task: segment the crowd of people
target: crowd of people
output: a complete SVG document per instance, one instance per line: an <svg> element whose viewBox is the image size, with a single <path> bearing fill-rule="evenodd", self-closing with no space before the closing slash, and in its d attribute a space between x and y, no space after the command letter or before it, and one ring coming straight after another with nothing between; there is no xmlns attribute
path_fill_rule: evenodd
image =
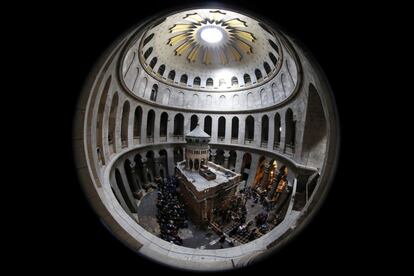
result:
<svg viewBox="0 0 414 276"><path fill-rule="evenodd" d="M166 180L158 186L157 207L157 220L160 227L160 237L165 240L173 243L179 245L183 245L183 241L178 234L179 229L188 227L188 217L183 205L179 200L177 189L178 185L178 180L174 177L166 178Z"/></svg>

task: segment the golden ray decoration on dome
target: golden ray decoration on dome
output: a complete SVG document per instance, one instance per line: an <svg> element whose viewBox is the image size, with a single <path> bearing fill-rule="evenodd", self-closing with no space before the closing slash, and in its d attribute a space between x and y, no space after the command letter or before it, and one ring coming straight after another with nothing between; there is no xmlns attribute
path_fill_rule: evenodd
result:
<svg viewBox="0 0 414 276"><path fill-rule="evenodd" d="M213 11L209 11L208 17L204 17L198 13L188 14L182 18L187 22L176 24L169 28L170 33L176 34L169 38L167 44L176 48L174 50L175 55L181 56L185 55L188 62L194 63L198 60L207 65L216 62L224 65L232 61L241 61L244 54L253 54L253 48L250 43L255 42L256 38L252 33L244 30L247 26L246 22L238 18L233 18L225 20L226 13L218 10ZM222 35L222 39L216 43L208 43L202 39L200 35L202 30L207 28L214 28L220 31Z"/></svg>

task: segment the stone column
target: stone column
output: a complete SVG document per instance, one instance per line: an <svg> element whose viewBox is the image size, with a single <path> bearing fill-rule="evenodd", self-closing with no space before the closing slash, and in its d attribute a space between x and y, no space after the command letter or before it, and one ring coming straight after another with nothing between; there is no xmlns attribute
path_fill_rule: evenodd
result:
<svg viewBox="0 0 414 276"><path fill-rule="evenodd" d="M229 167L229 159L230 155L228 150L225 150L224 153L224 166L227 170Z"/></svg>
<svg viewBox="0 0 414 276"><path fill-rule="evenodd" d="M158 154L154 154L154 163L155 169L154 167L155 173L155 177L160 177L160 156Z"/></svg>
<svg viewBox="0 0 414 276"><path fill-rule="evenodd" d="M149 180L148 182L147 172L148 173L147 161L149 160L145 157L142 157L141 160L143 167L143 171L144 185L148 184Z"/></svg>
<svg viewBox="0 0 414 276"><path fill-rule="evenodd" d="M142 188L138 181L137 181L135 169L136 163L133 161L132 160L129 164L129 169L131 176L132 185L134 188L133 195L136 197L138 193Z"/></svg>
<svg viewBox="0 0 414 276"><path fill-rule="evenodd" d="M135 202L133 194L133 190L132 192L129 185L129 182L126 176L126 173L123 166L121 166L117 169L121 172L120 173L123 184L125 190L128 198L128 200L132 206L134 213L137 213L138 209L138 208ZM127 200L126 198L125 200Z"/></svg>
<svg viewBox="0 0 414 276"><path fill-rule="evenodd" d="M231 142L231 136L232 128L231 130L232 118L230 117L226 117L225 120L226 118L225 133L225 139L224 141L226 144L230 144Z"/></svg>
<svg viewBox="0 0 414 276"><path fill-rule="evenodd" d="M261 178L260 189L263 191L267 188L269 176L271 165L271 163L267 161L266 162L264 165L264 172L262 180Z"/></svg>
<svg viewBox="0 0 414 276"><path fill-rule="evenodd" d="M217 155L216 150L217 149L211 149L211 153L210 156L211 154L211 159L213 163L215 163L216 153Z"/></svg>

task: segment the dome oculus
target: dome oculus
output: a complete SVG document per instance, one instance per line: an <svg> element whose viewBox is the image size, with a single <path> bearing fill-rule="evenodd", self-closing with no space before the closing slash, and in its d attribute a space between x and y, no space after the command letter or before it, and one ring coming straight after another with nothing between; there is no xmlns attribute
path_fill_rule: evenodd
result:
<svg viewBox="0 0 414 276"><path fill-rule="evenodd" d="M205 41L208 43L212 43L213 44L221 41L223 37L223 35L221 31L218 28L212 27L208 28L204 28L204 29L200 31L200 37Z"/></svg>
<svg viewBox="0 0 414 276"><path fill-rule="evenodd" d="M188 14L182 18L187 22L185 23L174 24L170 29L170 33L176 34L169 38L167 44L176 47L174 51L176 55L181 56L185 55L188 62L193 63L200 59L203 64L210 64L217 60L224 65L229 63L229 60L240 62L244 54L249 54L253 53L253 49L251 43L255 42L256 38L252 33L242 29L248 27L246 22L238 18L225 19L226 13L221 11L209 11L208 16L204 17L198 13Z"/></svg>

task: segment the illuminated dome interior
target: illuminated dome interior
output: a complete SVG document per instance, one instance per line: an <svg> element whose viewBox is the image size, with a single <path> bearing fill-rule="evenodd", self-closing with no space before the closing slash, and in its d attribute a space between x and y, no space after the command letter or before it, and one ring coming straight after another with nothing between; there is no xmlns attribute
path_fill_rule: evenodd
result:
<svg viewBox="0 0 414 276"><path fill-rule="evenodd" d="M269 23L240 12L214 8L184 10L152 18L132 29L108 50L97 65L90 79L85 85L76 118L75 154L81 181L94 209L111 231L131 249L155 261L177 268L202 271L223 270L245 266L260 259L281 246L304 226L323 198L334 170L337 153L338 133L336 111L332 94L323 74L304 51L287 35Z"/></svg>

